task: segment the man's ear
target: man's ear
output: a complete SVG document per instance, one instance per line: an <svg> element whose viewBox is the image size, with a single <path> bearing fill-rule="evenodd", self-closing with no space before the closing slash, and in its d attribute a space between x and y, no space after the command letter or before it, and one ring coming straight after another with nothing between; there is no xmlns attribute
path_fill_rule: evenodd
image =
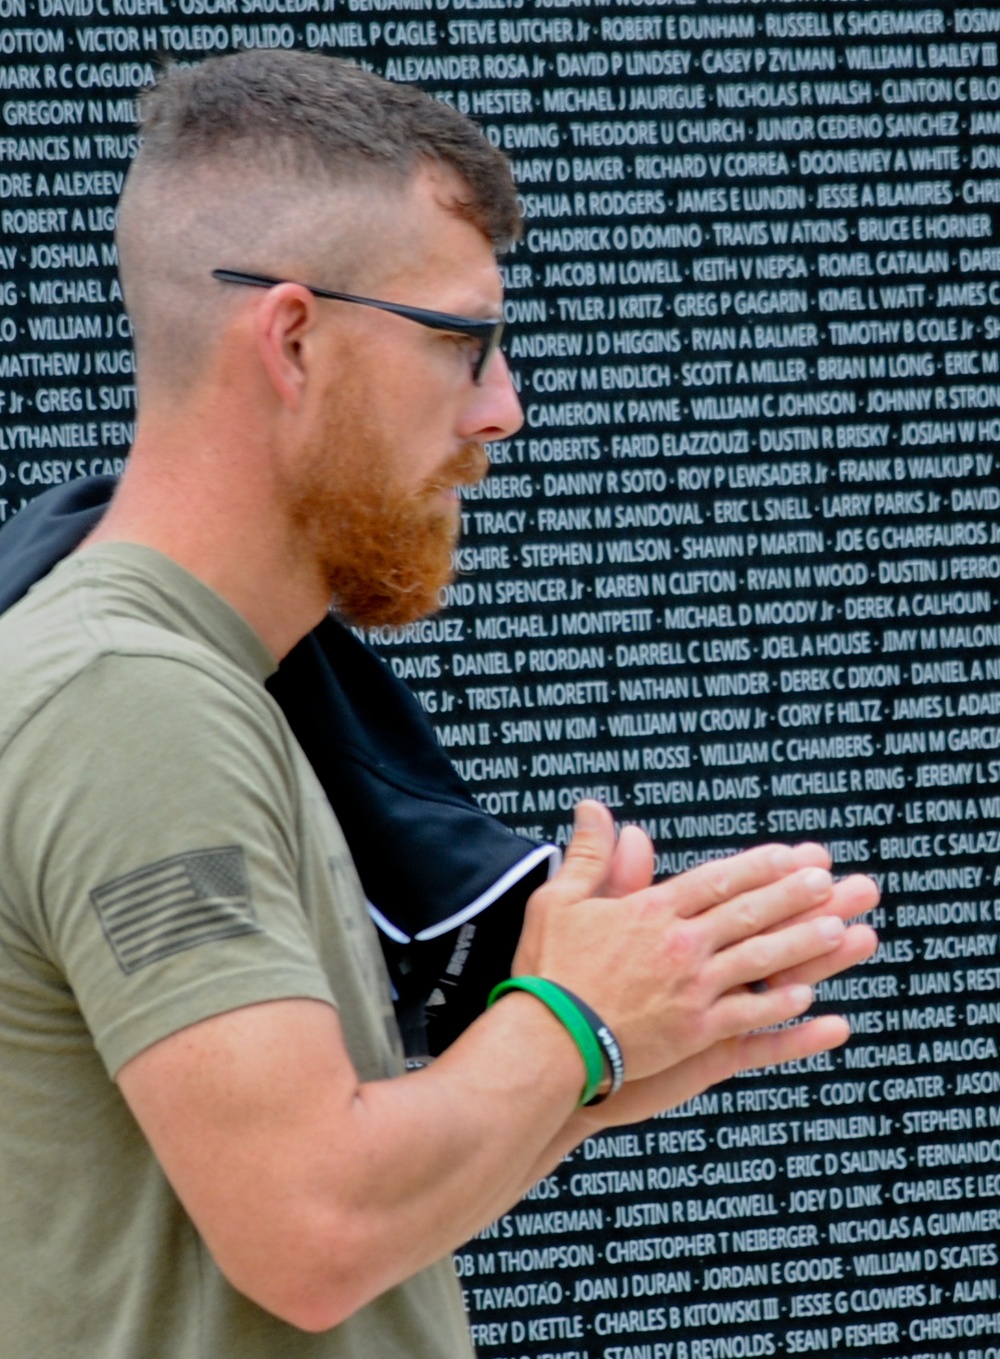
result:
<svg viewBox="0 0 1000 1359"><path fill-rule="evenodd" d="M304 286L294 283L283 283L268 290L255 310L253 324L258 356L279 400L291 409L297 409L303 400L315 351L313 342L318 310L315 297Z"/></svg>

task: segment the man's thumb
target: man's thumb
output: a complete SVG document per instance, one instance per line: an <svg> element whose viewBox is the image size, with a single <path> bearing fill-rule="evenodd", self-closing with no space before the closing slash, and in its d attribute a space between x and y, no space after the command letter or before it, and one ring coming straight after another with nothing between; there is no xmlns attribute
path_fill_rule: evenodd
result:
<svg viewBox="0 0 1000 1359"><path fill-rule="evenodd" d="M559 870L543 889L546 895L568 903L582 900L601 892L610 872L615 852L615 829L610 811L601 803L588 799L577 804L574 813L574 831Z"/></svg>

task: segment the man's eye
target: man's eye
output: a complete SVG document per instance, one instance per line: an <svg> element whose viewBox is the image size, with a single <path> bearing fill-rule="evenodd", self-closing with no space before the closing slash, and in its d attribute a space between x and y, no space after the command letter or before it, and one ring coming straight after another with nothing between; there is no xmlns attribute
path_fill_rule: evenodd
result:
<svg viewBox="0 0 1000 1359"><path fill-rule="evenodd" d="M461 353L466 356L471 365L475 366L482 357L485 346L484 341L474 336L450 331L448 337Z"/></svg>

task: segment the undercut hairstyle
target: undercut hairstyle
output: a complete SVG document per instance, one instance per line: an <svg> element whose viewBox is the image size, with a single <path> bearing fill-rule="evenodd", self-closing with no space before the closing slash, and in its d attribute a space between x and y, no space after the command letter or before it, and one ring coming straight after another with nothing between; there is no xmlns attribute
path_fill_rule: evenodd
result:
<svg viewBox="0 0 1000 1359"><path fill-rule="evenodd" d="M116 230L123 295L133 327L139 401L154 385L177 392L196 379L239 291L211 282L216 267L280 275L351 292L364 291L366 272L384 266L388 252L405 248L405 196L421 171L437 172L447 187L446 206L477 229L499 255L521 236L520 206L508 161L469 118L412 86L390 83L343 60L308 52L252 50L209 59L190 67L170 65L139 98L141 145L125 180Z"/></svg>
<svg viewBox="0 0 1000 1359"><path fill-rule="evenodd" d="M142 143L135 165L140 172L146 168L185 169L224 158L277 175L324 182L332 186L362 188L380 183L405 186L425 161L453 170L468 191L453 205L489 239L498 253L508 250L521 235L521 215L509 163L469 118L413 86L391 83L344 60L308 52L251 50L210 59L192 67L170 66L138 99Z"/></svg>

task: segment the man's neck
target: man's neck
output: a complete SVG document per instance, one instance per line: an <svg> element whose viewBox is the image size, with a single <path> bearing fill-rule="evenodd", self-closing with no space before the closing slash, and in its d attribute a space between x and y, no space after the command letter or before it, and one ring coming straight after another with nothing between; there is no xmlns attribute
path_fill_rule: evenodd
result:
<svg viewBox="0 0 1000 1359"><path fill-rule="evenodd" d="M104 542L133 542L155 549L178 563L227 601L251 625L278 661L323 618L329 605L321 582L295 554L267 485L256 485L245 457L231 462L222 448L194 454L189 446L175 461L163 444L154 445L140 435L128 459L125 472L109 508L83 546Z"/></svg>

